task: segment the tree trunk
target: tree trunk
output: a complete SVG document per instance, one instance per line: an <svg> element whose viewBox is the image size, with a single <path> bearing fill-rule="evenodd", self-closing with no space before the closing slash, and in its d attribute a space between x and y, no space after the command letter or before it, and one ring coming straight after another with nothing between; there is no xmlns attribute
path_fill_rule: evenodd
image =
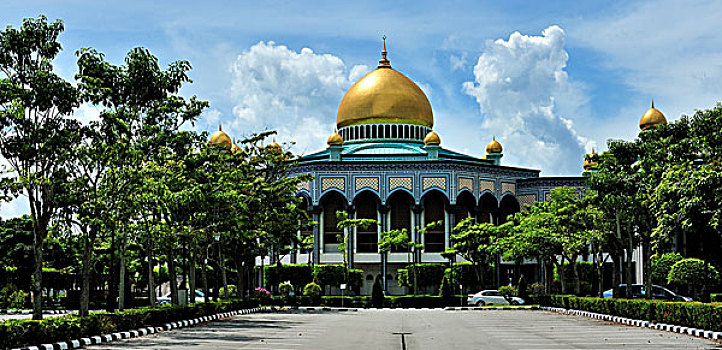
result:
<svg viewBox="0 0 722 350"><path fill-rule="evenodd" d="M33 247L34 251L34 269L32 285L33 295L33 320L43 320L42 311L42 280L43 250L43 243L41 238L40 240L37 234L36 235Z"/></svg>
<svg viewBox="0 0 722 350"><path fill-rule="evenodd" d="M196 256L195 251L196 253L195 247L196 248L195 242L193 242L189 252L189 262L188 266L189 282L189 286L190 302L195 302L195 296L196 298L195 290L197 289L196 284Z"/></svg>
<svg viewBox="0 0 722 350"><path fill-rule="evenodd" d="M126 263L125 259L126 247L127 243L126 241L127 237L125 232L123 229L123 234L121 239L119 253L119 277L118 300L118 309L122 311L125 307L126 285Z"/></svg>
<svg viewBox="0 0 722 350"><path fill-rule="evenodd" d="M651 243L649 236L643 236L642 259L643 274L645 289L645 299L651 299L653 290L652 287L652 280L650 270Z"/></svg>
<svg viewBox="0 0 722 350"><path fill-rule="evenodd" d="M573 271L573 275L575 286L575 295L579 296L580 294L581 296L581 290L580 281L577 263L576 262L576 256L573 256L570 260L570 264L572 264Z"/></svg>
<svg viewBox="0 0 722 350"><path fill-rule="evenodd" d="M90 247L90 242L86 241L83 253L82 267L81 278L82 278L80 299L79 312L79 317L84 317L88 315L89 309L90 280L90 272L91 256L90 251L93 251Z"/></svg>
<svg viewBox="0 0 722 350"><path fill-rule="evenodd" d="M171 303L174 305L179 305L178 290L177 279L177 275L175 269L175 260L174 249L170 246L167 251L168 257L167 256L168 261L167 261L169 277L169 281L171 294Z"/></svg>
<svg viewBox="0 0 722 350"><path fill-rule="evenodd" d="M151 307L155 306L156 298L154 281L153 256L153 240L149 237L146 244L147 250L148 275L148 280L149 302Z"/></svg>
<svg viewBox="0 0 722 350"><path fill-rule="evenodd" d="M204 302L209 302L209 291L208 287L207 270L207 266L208 262L207 258L208 252L207 254L207 249L204 249L204 258L201 270L201 277L204 295Z"/></svg>
<svg viewBox="0 0 722 350"><path fill-rule="evenodd" d="M223 256L222 251L222 244L219 244L219 248L218 246L219 252L219 267L221 275L221 279L223 291L223 297L224 299L228 299L227 277L225 269Z"/></svg>
<svg viewBox="0 0 722 350"><path fill-rule="evenodd" d="M558 272L560 279L561 288L561 292L562 294L566 294L565 276L564 269L564 258L562 256L561 260L561 263L557 261L555 264L557 267Z"/></svg>
<svg viewBox="0 0 722 350"><path fill-rule="evenodd" d="M633 264L633 244L630 239L629 247L626 252L626 263L627 265L625 273L625 277L627 286L626 291L626 298L631 298L631 293L632 291L630 286L633 282L633 271L634 273Z"/></svg>
<svg viewBox="0 0 722 350"><path fill-rule="evenodd" d="M612 276L612 280L613 296L616 298L620 297L619 293L620 275L619 270L621 265L620 256L616 254L612 256L612 267L613 271Z"/></svg>

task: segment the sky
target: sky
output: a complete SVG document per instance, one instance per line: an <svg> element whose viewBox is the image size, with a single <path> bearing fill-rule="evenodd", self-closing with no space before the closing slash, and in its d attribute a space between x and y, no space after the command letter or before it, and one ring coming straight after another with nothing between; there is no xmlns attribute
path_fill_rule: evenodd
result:
<svg viewBox="0 0 722 350"><path fill-rule="evenodd" d="M57 73L71 81L77 70L75 50L91 46L119 65L130 48L147 47L165 65L177 60L191 61L193 83L185 86L180 94L210 101L210 106L192 128L212 132L220 125L235 140L262 130L277 130L276 140L300 155L324 149L326 138L334 131L337 107L349 86L378 65L382 35L386 35L391 65L417 83L429 98L442 147L481 157L487 144L494 136L504 147L503 165L541 169L541 176L580 175L585 152L605 150L607 139L635 139L639 121L653 99L657 108L671 121L722 102L722 1L424 1L402 2L380 1L339 2L311 1L58 1L6 0L0 3L0 25L17 27L24 18L45 14L50 20L63 19L66 29L59 39L64 49L54 62ZM5 217L28 211L20 200L0 206L0 216ZM84 121L96 117L100 109L85 104L74 115Z"/></svg>

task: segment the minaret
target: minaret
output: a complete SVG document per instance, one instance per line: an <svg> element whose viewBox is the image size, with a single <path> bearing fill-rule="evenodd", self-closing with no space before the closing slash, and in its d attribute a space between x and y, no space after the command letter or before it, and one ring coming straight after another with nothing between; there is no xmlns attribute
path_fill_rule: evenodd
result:
<svg viewBox="0 0 722 350"><path fill-rule="evenodd" d="M387 52L385 44L386 37L385 34L382 38L383 42L382 56L381 60L380 60L377 68L391 68L390 62L387 58Z"/></svg>

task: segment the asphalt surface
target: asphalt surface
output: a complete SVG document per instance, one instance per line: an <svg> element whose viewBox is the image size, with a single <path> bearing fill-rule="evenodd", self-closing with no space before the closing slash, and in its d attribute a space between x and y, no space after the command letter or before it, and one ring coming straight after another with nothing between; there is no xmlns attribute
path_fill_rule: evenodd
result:
<svg viewBox="0 0 722 350"><path fill-rule="evenodd" d="M157 334L144 337L87 347L92 350L109 349L247 349L365 349L535 349L722 349L722 344L712 341L679 334L613 324L608 322L541 311L521 310L472 311L412 310L360 310L356 312L320 312L316 313L284 312L236 316L227 320Z"/></svg>

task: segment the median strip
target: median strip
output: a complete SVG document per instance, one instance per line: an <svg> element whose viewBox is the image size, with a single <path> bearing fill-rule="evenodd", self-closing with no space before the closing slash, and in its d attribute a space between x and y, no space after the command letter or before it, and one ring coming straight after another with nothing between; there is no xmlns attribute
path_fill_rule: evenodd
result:
<svg viewBox="0 0 722 350"><path fill-rule="evenodd" d="M653 323L648 321L626 318L618 316L596 313L580 310L568 309L542 306L538 309L564 314L582 316L600 320L624 324L629 326L642 327L671 332L690 335L709 339L722 340L722 332L715 332L707 330L662 323Z"/></svg>
<svg viewBox="0 0 722 350"><path fill-rule="evenodd" d="M89 337L84 338L52 343L53 344L43 344L39 346L34 346L12 349L15 350L60 350L78 348L88 345L92 345L111 342L117 340L134 338L179 328L183 328L196 325L202 323L238 315L273 311L274 307L257 307L250 309L244 309L227 312L180 321L167 323L162 327L144 327L139 329Z"/></svg>

